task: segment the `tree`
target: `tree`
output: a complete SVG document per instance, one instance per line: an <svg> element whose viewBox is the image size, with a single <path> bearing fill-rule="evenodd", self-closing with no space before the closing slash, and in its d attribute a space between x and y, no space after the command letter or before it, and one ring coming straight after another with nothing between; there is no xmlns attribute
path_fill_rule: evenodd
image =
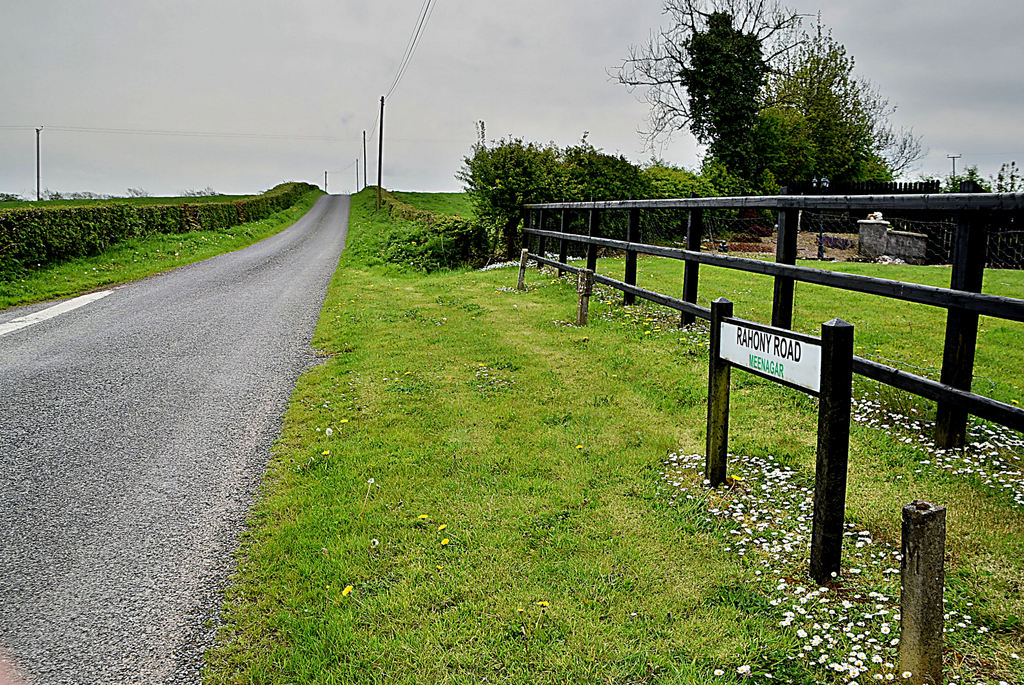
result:
<svg viewBox="0 0 1024 685"><path fill-rule="evenodd" d="M805 180L819 176L839 181L891 180L922 156L920 140L907 130L896 131L889 119L895 109L871 82L854 76L855 60L819 21L814 31L780 61L779 69L769 77L764 96L765 107L761 114L761 139L768 149L764 153L766 165L776 176L785 180Z"/></svg>
<svg viewBox="0 0 1024 685"><path fill-rule="evenodd" d="M726 15L732 18L730 25L733 33L748 36L760 52L760 59L766 69L771 70L779 59L796 45L800 16L776 0L666 0L664 12L669 18L669 26L651 37L646 45L631 47L629 56L620 67L617 75L619 82L631 90L643 89L643 97L651 105L650 126L645 132L650 142L670 136L676 131L693 127L696 120L690 86L698 76L695 71L709 66L706 60L695 62L691 47L696 36L709 33L711 18L716 15ZM702 40L698 40L698 50L703 47ZM696 117L701 117L699 102ZM752 73L756 79L758 71L753 69Z"/></svg>
<svg viewBox="0 0 1024 685"><path fill-rule="evenodd" d="M1010 162L1002 164L999 171L996 176L990 179L991 189L995 192L1019 192L1024 191L1024 180L1021 176L1015 160Z"/></svg>
<svg viewBox="0 0 1024 685"><path fill-rule="evenodd" d="M569 201L606 200L618 200L630 197L639 198L645 196L647 188L639 168L620 155L610 155L596 148L587 141L587 133L584 134L579 145L567 147L559 156L563 165L561 199Z"/></svg>
<svg viewBox="0 0 1024 685"><path fill-rule="evenodd" d="M759 166L755 151L754 131L759 109L759 97L768 69L762 55L761 46L755 35L734 28L732 15L715 12L708 17L707 30L694 32L685 45L690 56L689 65L680 72L680 79L689 95L690 128L700 143L707 145L709 154L742 177L749 179L756 175Z"/></svg>

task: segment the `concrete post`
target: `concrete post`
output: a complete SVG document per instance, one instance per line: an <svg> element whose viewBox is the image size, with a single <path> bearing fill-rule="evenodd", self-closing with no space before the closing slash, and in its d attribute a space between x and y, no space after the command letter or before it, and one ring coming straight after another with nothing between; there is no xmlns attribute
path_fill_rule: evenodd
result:
<svg viewBox="0 0 1024 685"><path fill-rule="evenodd" d="M529 253L528 249L521 249L521 254L518 277L517 290L522 291L526 289L525 280L525 274Z"/></svg>
<svg viewBox="0 0 1024 685"><path fill-rule="evenodd" d="M913 685L941 685L943 681L943 605L946 508L916 499L902 509L901 613L901 629L899 653L900 671L908 671L913 675L903 682Z"/></svg>
<svg viewBox="0 0 1024 685"><path fill-rule="evenodd" d="M578 272L578 280L577 289L579 298L576 324L579 326L586 326L588 322L589 304L589 300L593 290L594 278L594 272L588 269L583 269Z"/></svg>

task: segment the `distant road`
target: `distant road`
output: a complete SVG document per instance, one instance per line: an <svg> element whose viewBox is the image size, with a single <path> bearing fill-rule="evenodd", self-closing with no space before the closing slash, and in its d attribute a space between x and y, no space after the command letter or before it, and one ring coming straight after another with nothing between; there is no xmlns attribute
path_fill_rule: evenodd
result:
<svg viewBox="0 0 1024 685"><path fill-rule="evenodd" d="M309 345L327 287L346 239L349 197L325 195L294 227L250 247L115 289L108 295L73 309L0 334L0 659L7 657L29 683L198 682L202 650L211 643L223 583L231 567L231 556L296 379L314 360ZM45 305L0 312L0 326L41 311Z"/></svg>

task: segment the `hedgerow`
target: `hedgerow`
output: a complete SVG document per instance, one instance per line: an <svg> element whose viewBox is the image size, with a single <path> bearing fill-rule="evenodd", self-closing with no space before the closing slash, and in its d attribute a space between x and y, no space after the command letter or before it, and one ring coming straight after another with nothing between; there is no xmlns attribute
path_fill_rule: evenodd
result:
<svg viewBox="0 0 1024 685"><path fill-rule="evenodd" d="M478 221L458 216L446 215L414 207L383 191L382 196L383 206L391 217L406 222L401 228L380 237L379 256L383 261L412 266L416 269L428 272L444 268L454 268L462 266L479 266L486 262L489 251L489 243L486 228Z"/></svg>
<svg viewBox="0 0 1024 685"><path fill-rule="evenodd" d="M30 267L35 268L61 262L71 258L98 254L108 247L128 239L158 234L170 234L201 230L224 230L246 222L260 220L292 205L316 187L306 183L283 183L260 195L233 201L158 205L134 205L121 203L99 204L86 206L23 208L0 211L0 279L11 279Z"/></svg>

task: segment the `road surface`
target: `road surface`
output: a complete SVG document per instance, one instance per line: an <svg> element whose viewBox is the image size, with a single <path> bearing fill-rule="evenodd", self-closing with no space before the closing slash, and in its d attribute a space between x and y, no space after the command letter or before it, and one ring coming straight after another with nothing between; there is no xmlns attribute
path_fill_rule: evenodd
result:
<svg viewBox="0 0 1024 685"><path fill-rule="evenodd" d="M349 197L325 196L292 228L252 246L115 289L108 294L50 317L47 304L0 312L0 650L27 683L197 682L203 649L211 644L222 587L231 569L232 552L298 375L314 361L309 344L328 284L346 239Z"/></svg>

